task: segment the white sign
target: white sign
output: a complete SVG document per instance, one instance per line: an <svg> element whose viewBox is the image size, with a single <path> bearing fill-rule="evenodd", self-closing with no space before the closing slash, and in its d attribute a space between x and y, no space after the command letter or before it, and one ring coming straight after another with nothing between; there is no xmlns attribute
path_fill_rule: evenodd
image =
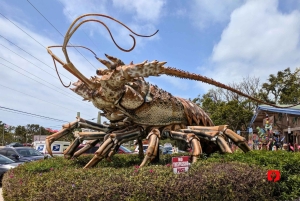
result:
<svg viewBox="0 0 300 201"><path fill-rule="evenodd" d="M189 168L189 156L183 156L181 157L172 157L172 163L173 171L175 174L183 172L187 172Z"/></svg>

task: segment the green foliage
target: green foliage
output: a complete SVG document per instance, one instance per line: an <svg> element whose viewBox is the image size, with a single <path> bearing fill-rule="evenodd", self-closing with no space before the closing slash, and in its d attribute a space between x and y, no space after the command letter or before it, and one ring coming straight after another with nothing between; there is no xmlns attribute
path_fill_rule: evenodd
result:
<svg viewBox="0 0 300 201"><path fill-rule="evenodd" d="M299 102L300 92L300 87L299 76L300 68L296 68L295 72L291 72L290 68L286 68L286 69L282 71L278 71L277 75L273 74L269 75L268 82L263 83L260 93L260 96L265 100L271 102L282 104L295 104Z"/></svg>
<svg viewBox="0 0 300 201"><path fill-rule="evenodd" d="M228 154L224 155L214 154L207 160L211 162L214 162L222 160L223 162L238 161L252 165L257 165L266 169L270 170L275 169L280 170L281 174L281 179L273 193L275 195L279 195L282 200L291 200L300 197L300 154L296 152L297 153L293 153L284 151L278 151L274 152L268 151L254 151L243 154L245 153Z"/></svg>
<svg viewBox="0 0 300 201"><path fill-rule="evenodd" d="M215 125L228 125L231 129L236 130L245 130L253 114L252 111L247 108L248 103L247 101L241 102L234 100L228 101L228 102L220 100L218 101L214 101L211 96L210 92L206 94L203 97L197 101L199 104L210 116Z"/></svg>
<svg viewBox="0 0 300 201"><path fill-rule="evenodd" d="M67 160L58 157L36 162L27 163L9 171L3 178L3 195L6 200L50 200L154 200L292 200L300 197L300 157L299 153L279 152L264 152L255 151L246 154L238 153L225 155L215 154L206 160L200 160L192 165L188 173L174 174L170 165L172 157L181 155L162 155L159 165L151 165L141 168L137 166L142 161L135 155L115 155L113 162L101 161L95 168L87 169L81 169L92 156L82 156L75 160ZM282 177L280 181L275 183L267 181L266 174L268 169L280 169Z"/></svg>

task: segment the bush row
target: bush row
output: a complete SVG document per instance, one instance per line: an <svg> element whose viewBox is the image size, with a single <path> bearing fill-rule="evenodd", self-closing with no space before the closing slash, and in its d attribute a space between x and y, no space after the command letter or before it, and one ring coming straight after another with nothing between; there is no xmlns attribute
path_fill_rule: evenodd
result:
<svg viewBox="0 0 300 201"><path fill-rule="evenodd" d="M106 161L100 162L95 168L87 169L81 169L91 158L91 156L82 156L75 160L66 160L62 158L54 158L25 164L11 170L3 176L3 195L6 200L107 200L291 200L300 197L300 154L284 152L267 152L256 151L249 153L238 153L225 155L215 154L208 158L200 160L191 166L189 172L175 175L172 170L171 159L175 155L162 155L158 164L151 164L142 168L138 166L141 162L137 155L115 155L112 162ZM268 169L280 169L282 176L281 180L275 183L267 181L266 173Z"/></svg>

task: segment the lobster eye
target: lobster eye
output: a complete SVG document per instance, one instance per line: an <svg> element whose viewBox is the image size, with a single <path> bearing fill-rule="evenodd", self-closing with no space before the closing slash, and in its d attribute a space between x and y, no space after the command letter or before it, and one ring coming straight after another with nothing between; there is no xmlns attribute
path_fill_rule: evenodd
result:
<svg viewBox="0 0 300 201"><path fill-rule="evenodd" d="M102 69L100 68L96 70L96 74L99 75L104 75L106 70L107 69Z"/></svg>

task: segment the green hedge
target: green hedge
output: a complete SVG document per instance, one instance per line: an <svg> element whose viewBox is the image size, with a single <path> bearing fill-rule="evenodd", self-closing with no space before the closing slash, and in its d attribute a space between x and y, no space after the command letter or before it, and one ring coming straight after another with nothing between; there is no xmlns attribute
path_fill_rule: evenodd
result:
<svg viewBox="0 0 300 201"><path fill-rule="evenodd" d="M5 200L94 200L209 200L292 200L300 197L300 154L284 152L270 152L254 151L250 153L240 153L221 155L216 153L207 159L203 159L192 165L188 173L174 174L171 165L172 155L162 155L158 164L151 164L142 168L137 167L141 162L137 155L114 155L113 162L101 161L95 168L87 169L81 169L91 158L91 156L83 156L75 160L68 160L61 158L54 158L25 164L11 170L3 176L3 196ZM266 172L270 169L277 169L281 171L282 177L280 181L275 183L267 181Z"/></svg>

